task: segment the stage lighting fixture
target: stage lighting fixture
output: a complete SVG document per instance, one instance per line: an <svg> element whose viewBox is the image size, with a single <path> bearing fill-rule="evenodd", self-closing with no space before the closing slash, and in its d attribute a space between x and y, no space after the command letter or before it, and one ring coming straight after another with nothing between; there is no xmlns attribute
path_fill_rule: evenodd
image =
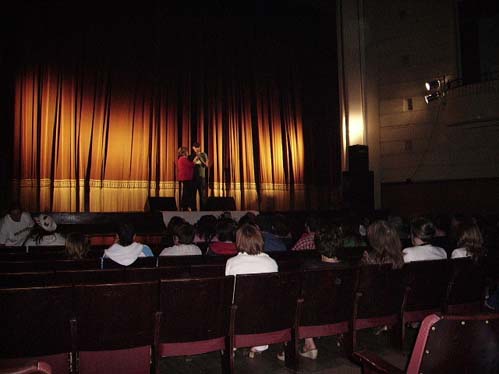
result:
<svg viewBox="0 0 499 374"><path fill-rule="evenodd" d="M436 80L432 80L425 83L426 90L428 91L439 90L442 85L442 83L440 79L434 79Z"/></svg>
<svg viewBox="0 0 499 374"><path fill-rule="evenodd" d="M436 100L441 97L441 93L437 91L437 92L432 93L427 95L425 95L425 101L427 104L432 101Z"/></svg>

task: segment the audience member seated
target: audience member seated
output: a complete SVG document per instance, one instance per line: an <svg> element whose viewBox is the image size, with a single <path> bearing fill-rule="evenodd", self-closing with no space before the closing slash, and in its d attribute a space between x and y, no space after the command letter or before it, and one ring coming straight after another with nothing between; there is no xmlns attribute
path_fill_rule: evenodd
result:
<svg viewBox="0 0 499 374"><path fill-rule="evenodd" d="M161 244L163 248L170 247L174 245L174 239L173 241L174 231L177 226L186 222L184 218L177 216L172 216L166 227L166 229L161 241Z"/></svg>
<svg viewBox="0 0 499 374"><path fill-rule="evenodd" d="M342 246L343 240L343 236L341 227L335 224L324 224L320 229L315 232L314 239L314 246L320 255L320 258L307 258L304 263L303 266L305 270L316 270L324 268L329 268L335 264L341 263L337 256L338 255L338 251Z"/></svg>
<svg viewBox="0 0 499 374"><path fill-rule="evenodd" d="M283 241L274 234L270 215L266 214L261 214L256 217L256 223L260 230L262 234L264 241L264 252L282 252L287 250L287 248Z"/></svg>
<svg viewBox="0 0 499 374"><path fill-rule="evenodd" d="M406 248L403 250L404 262L421 261L430 260L447 259L447 254L445 250L439 247L434 246L430 244L435 234L435 227L433 223L427 219L421 217L413 220L411 224L411 239L413 247Z"/></svg>
<svg viewBox="0 0 499 374"><path fill-rule="evenodd" d="M66 238L65 245L65 251L67 259L78 260L83 259L88 257L88 254L90 250L90 242L87 236L81 233L74 232L68 234Z"/></svg>
<svg viewBox="0 0 499 374"><path fill-rule="evenodd" d="M285 245L287 249L291 249L293 245L293 239L291 233L290 227L287 219L285 215L281 214L274 214L271 219L274 235L282 241Z"/></svg>
<svg viewBox="0 0 499 374"><path fill-rule="evenodd" d="M250 274L261 273L272 273L278 271L278 266L275 260L263 252L264 248L264 244L263 237L258 227L250 224L244 224L236 232L237 255L227 260L225 270L226 275ZM254 357L254 354L268 349L268 345L262 346L252 347L250 357Z"/></svg>
<svg viewBox="0 0 499 374"><path fill-rule="evenodd" d="M379 220L369 225L367 231L367 238L369 243L370 249L364 252L364 254L361 260L361 264L392 264L393 268L401 268L404 263L404 259L402 255L402 247L398 232L391 224L383 220Z"/></svg>
<svg viewBox="0 0 499 374"><path fill-rule="evenodd" d="M333 224L328 224L323 226L315 232L314 238L316 250L320 253L321 257L320 260L316 259L307 259L304 265L304 270L314 270L325 269L340 265L340 261L337 256L338 249L342 247L343 239L342 230L340 226ZM304 357L315 360L318 355L318 350L313 338L305 338L303 347L299 354ZM278 359L283 360L283 353L278 354Z"/></svg>
<svg viewBox="0 0 499 374"><path fill-rule="evenodd" d="M173 256L196 255L202 255L200 248L193 243L195 232L194 227L188 223L183 223L175 228L174 233L174 243L175 243L172 247L164 248L160 254L160 256Z"/></svg>
<svg viewBox="0 0 499 374"><path fill-rule="evenodd" d="M34 219L37 225L33 228L29 237L24 244L27 246L61 246L65 245L66 239L60 234L56 232L57 228L57 224L51 216L44 214L42 214Z"/></svg>
<svg viewBox="0 0 499 374"><path fill-rule="evenodd" d="M357 219L352 217L341 224L342 233L343 237L343 241L342 246L345 247L355 247L366 246L367 244L364 238L366 234L365 230L365 226Z"/></svg>
<svg viewBox="0 0 499 374"><path fill-rule="evenodd" d="M315 231L319 229L320 225L320 221L318 217L314 215L307 216L305 223L305 231L292 248L292 250L296 251L307 250L315 250L315 244L314 239Z"/></svg>
<svg viewBox="0 0 499 374"><path fill-rule="evenodd" d="M209 246L207 253L209 255L223 255L228 256L237 254L236 242L234 242L234 234L236 226L234 220L227 218L222 217L218 220L216 229L217 233L215 237L216 240L212 241Z"/></svg>
<svg viewBox="0 0 499 374"><path fill-rule="evenodd" d="M151 248L143 244L135 242L135 231L133 225L129 224L122 224L118 227L115 244L104 251L104 258L108 258L121 265L128 266L135 262L138 257L148 257L153 255Z"/></svg>
<svg viewBox="0 0 499 374"><path fill-rule="evenodd" d="M214 215L202 215L198 221L195 225L195 236L193 242L196 243L210 243L214 237L216 233L216 228L217 220Z"/></svg>
<svg viewBox="0 0 499 374"><path fill-rule="evenodd" d="M481 232L479 228L476 224L472 223L465 223L461 224L457 231L457 244L458 248L453 251L451 255L451 258L471 257L474 261L478 261L482 257L485 255L485 250L483 246L483 238Z"/></svg>
<svg viewBox="0 0 499 374"><path fill-rule="evenodd" d="M2 220L0 228L0 246L22 246L29 235L32 228L35 224L31 216L28 212L23 212L19 203L13 203L10 207L8 212Z"/></svg>

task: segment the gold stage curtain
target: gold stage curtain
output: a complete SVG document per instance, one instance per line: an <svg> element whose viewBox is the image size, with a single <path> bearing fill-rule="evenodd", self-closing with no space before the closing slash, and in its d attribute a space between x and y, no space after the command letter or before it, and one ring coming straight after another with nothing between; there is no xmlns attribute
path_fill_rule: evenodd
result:
<svg viewBox="0 0 499 374"><path fill-rule="evenodd" d="M209 172L209 196L233 196L239 209L280 210L312 208L321 204L320 198L309 199L319 193L310 187L306 188L304 178L305 149L299 87L291 83L285 87L276 80L262 78L249 81L230 79L218 81L186 74L175 81L163 80L156 84L118 71L94 68L76 71L41 64L35 68L27 67L18 72L15 85L13 179L13 189L27 209L42 211L142 211L149 196L178 196L175 165L178 147L199 140L211 161Z"/></svg>

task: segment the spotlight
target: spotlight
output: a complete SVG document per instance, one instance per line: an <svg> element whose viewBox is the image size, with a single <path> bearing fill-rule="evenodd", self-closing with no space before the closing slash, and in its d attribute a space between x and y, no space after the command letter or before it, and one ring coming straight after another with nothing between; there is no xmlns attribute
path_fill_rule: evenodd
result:
<svg viewBox="0 0 499 374"><path fill-rule="evenodd" d="M426 90L429 91L436 90L440 89L441 85L441 81L438 79L434 80L432 80L428 82L425 83Z"/></svg>
<svg viewBox="0 0 499 374"><path fill-rule="evenodd" d="M441 93L438 91L435 92L427 95L425 95L425 101L427 104L432 101L437 100L439 97L440 99Z"/></svg>

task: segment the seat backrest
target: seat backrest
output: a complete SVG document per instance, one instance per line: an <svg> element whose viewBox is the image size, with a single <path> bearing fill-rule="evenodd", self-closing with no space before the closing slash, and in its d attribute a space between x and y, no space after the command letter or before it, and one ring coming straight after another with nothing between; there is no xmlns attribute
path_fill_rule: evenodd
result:
<svg viewBox="0 0 499 374"><path fill-rule="evenodd" d="M46 272L27 272L5 273L0 273L0 288L15 288L36 287L40 287L53 286L55 283L55 274L51 270Z"/></svg>
<svg viewBox="0 0 499 374"><path fill-rule="evenodd" d="M300 326L312 326L333 324L341 322L346 322L350 320L352 313L354 291L357 279L357 268L349 267L342 267L344 268L321 270L312 270L303 272L302 289L301 297L304 299Z"/></svg>
<svg viewBox="0 0 499 374"><path fill-rule="evenodd" d="M222 264L210 264L190 265L190 273L193 278L202 277L217 277L225 275L225 264L221 263Z"/></svg>
<svg viewBox="0 0 499 374"><path fill-rule="evenodd" d="M192 342L228 336L230 306L231 306L234 281L234 276L223 277L190 279L177 279L161 280L160 291L160 309L162 313L160 332L160 342L165 343Z"/></svg>
<svg viewBox="0 0 499 374"><path fill-rule="evenodd" d="M99 284L116 283L125 282L125 274L123 269L93 269L89 270L66 270L56 271L55 276L55 280L57 284L69 284L73 285L80 284Z"/></svg>
<svg viewBox="0 0 499 374"><path fill-rule="evenodd" d="M176 266L166 266L158 267L159 279L168 279L185 278L189 278L191 277L190 272L190 266L186 265L178 265Z"/></svg>
<svg viewBox="0 0 499 374"><path fill-rule="evenodd" d="M125 268L124 272L125 278L125 282L135 282L154 281L158 281L159 283L160 277L160 272L158 268Z"/></svg>
<svg viewBox="0 0 499 374"><path fill-rule="evenodd" d="M300 295L301 285L300 272L283 272L281 273L249 274L245 275L237 275L234 296L234 303L237 307L234 330L236 335L241 334L255 334L266 333L295 327L295 321L297 305L297 301Z"/></svg>
<svg viewBox="0 0 499 374"><path fill-rule="evenodd" d="M152 268L156 267L157 261L156 257L150 256L152 257L139 257L131 264L127 267L144 268ZM125 267L125 266L118 263L107 257L103 257L102 260L102 265L103 269L107 269Z"/></svg>
<svg viewBox="0 0 499 374"><path fill-rule="evenodd" d="M0 289L0 358L34 357L67 352L71 351L70 319L72 318L72 287L68 286L60 287L47 287Z"/></svg>
<svg viewBox="0 0 499 374"><path fill-rule="evenodd" d="M49 255L53 254L62 255L65 253L65 247L64 245L60 246L58 245L56 246L31 246L27 247L27 252L31 255L35 256L37 255L42 256Z"/></svg>
<svg viewBox="0 0 499 374"><path fill-rule="evenodd" d="M194 255L190 256L158 256L158 267L182 265L201 264L204 262L202 255Z"/></svg>
<svg viewBox="0 0 499 374"><path fill-rule="evenodd" d="M418 261L405 264L403 268L403 272L404 284L408 287L408 291L405 310L410 311L434 309L443 307L450 279L451 269L449 261L443 260L435 260L431 261Z"/></svg>
<svg viewBox="0 0 499 374"><path fill-rule="evenodd" d="M439 316L434 314L425 318L420 328L414 349L410 359L407 372L411 374L418 373L499 373L499 314L478 315L470 316Z"/></svg>
<svg viewBox="0 0 499 374"><path fill-rule="evenodd" d="M359 295L356 306L356 318L360 319L382 317L390 315L400 314L402 306L404 293L404 289L402 281L402 273L400 269L394 270L390 264L385 264L381 265L375 265L359 266L359 272L358 285L355 292Z"/></svg>
<svg viewBox="0 0 499 374"><path fill-rule="evenodd" d="M450 305L467 304L476 303L481 305L484 301L485 292L486 270L484 266L481 262L475 262L468 258L451 259L452 269L452 273L446 303L446 308Z"/></svg>
<svg viewBox="0 0 499 374"><path fill-rule="evenodd" d="M56 260L52 261L52 265L54 270L82 270L101 269L101 258L89 258L87 259L82 259L76 260L64 259Z"/></svg>
<svg viewBox="0 0 499 374"><path fill-rule="evenodd" d="M143 346L152 345L154 340L155 313L158 309L158 282L139 282L137 283L123 283L95 285L79 285L74 287L75 295L75 308L77 324L77 346L79 351L91 351L124 349Z"/></svg>

